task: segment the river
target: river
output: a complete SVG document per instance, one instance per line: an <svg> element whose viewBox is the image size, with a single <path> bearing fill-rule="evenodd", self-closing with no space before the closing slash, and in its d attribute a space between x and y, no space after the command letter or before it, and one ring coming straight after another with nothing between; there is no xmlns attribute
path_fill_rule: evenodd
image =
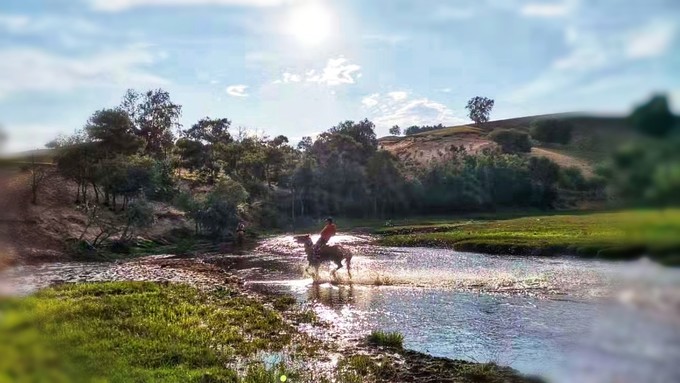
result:
<svg viewBox="0 0 680 383"><path fill-rule="evenodd" d="M357 338L377 329L401 332L405 338L405 347L437 356L508 365L524 373L541 376L552 382L680 382L680 269L666 268L645 260L619 263L563 257L558 258L497 256L424 248L384 248L368 246L360 237L340 237L338 241L354 247L352 284L343 268L335 281L324 267L318 284L303 276L304 254L289 236L268 240L249 258L230 264L231 256L213 260L240 273L254 289L276 290L291 293L301 302L312 306L320 317L335 324L335 328L351 338Z"/></svg>
<svg viewBox="0 0 680 383"><path fill-rule="evenodd" d="M287 235L266 240L255 251L240 255L213 255L201 257L202 261L216 265L242 276L250 289L291 293L303 304L313 308L321 318L333 324L331 331L346 339L359 339L375 329L402 332L405 347L437 356L508 365L524 373L541 376L552 382L680 382L680 269L663 267L645 260L619 263L561 257L554 258L497 256L424 248L383 248L370 245L370 238L345 236L335 240L353 248L353 276L351 281L343 268L334 279L323 266L317 283L302 273L306 263L304 251ZM125 279L130 270L145 270L143 262L133 268L102 264L57 264L19 269L4 279L19 281L24 293L53 281L71 281ZM172 280L173 276L160 274L158 280Z"/></svg>

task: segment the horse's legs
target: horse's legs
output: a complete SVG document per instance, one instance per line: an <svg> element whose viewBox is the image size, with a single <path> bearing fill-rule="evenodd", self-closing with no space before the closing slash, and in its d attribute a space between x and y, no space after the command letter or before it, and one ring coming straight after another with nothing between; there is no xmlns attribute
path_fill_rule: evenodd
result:
<svg viewBox="0 0 680 383"><path fill-rule="evenodd" d="M351 267L351 256L346 258L346 264L349 278L351 279L352 278Z"/></svg>

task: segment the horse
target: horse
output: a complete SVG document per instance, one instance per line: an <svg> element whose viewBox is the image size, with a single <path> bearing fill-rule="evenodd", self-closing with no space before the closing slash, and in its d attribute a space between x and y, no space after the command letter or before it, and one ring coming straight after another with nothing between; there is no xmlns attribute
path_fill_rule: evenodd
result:
<svg viewBox="0 0 680 383"><path fill-rule="evenodd" d="M344 247L336 245L332 246L322 246L316 255L314 251L314 244L309 234L295 237L295 241L304 245L306 254L307 254L308 265L305 270L307 273L310 267L314 267L316 276L318 276L319 268L322 263L329 262L334 262L338 267L330 273L335 276L337 271L343 267L342 261L344 258L350 280L352 278L351 269L351 264L352 254L350 250Z"/></svg>

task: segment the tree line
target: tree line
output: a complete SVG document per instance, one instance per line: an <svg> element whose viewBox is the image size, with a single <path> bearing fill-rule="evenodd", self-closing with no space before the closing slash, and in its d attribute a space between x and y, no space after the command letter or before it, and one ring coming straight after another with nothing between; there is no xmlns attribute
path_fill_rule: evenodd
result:
<svg viewBox="0 0 680 383"><path fill-rule="evenodd" d="M374 125L370 120L340 122L314 138L305 137L294 146L286 136L271 137L251 134L224 117L205 117L186 129L179 122L183 108L172 101L168 92L158 89L141 93L131 90L125 94L120 105L94 112L82 129L69 136L61 136L47 145L55 149L58 172L76 185L73 197L74 203L87 206L96 225L104 209L119 217L118 232L129 236L130 230L150 222L148 203L154 201L170 203L183 210L194 223L196 234L225 239L241 219L263 228L285 228L309 219L327 216L388 218L410 214L486 211L507 208L552 208L559 204L562 191L590 193L603 188L600 180L588 180L576 168L564 169L546 158L530 158L503 146L476 154L456 150L448 161L427 167L408 168L389 152L379 149ZM562 132L553 137L538 125L535 134L548 134L547 140L563 140L566 133Z"/></svg>

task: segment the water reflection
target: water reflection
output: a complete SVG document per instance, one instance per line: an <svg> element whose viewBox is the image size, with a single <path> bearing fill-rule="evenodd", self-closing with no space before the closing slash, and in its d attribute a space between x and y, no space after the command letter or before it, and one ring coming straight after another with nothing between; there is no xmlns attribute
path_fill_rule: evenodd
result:
<svg viewBox="0 0 680 383"><path fill-rule="evenodd" d="M332 308L340 307L347 304L351 304L355 303L355 293L353 285L343 286L334 286L326 284L313 284L308 288L307 301L310 302L320 303Z"/></svg>

